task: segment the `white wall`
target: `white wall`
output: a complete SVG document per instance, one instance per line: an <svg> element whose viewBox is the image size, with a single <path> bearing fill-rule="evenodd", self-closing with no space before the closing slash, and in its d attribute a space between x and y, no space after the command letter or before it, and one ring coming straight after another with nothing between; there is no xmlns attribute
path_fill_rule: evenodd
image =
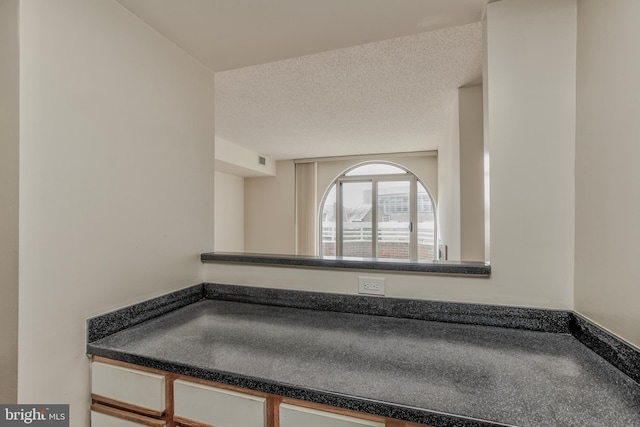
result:
<svg viewBox="0 0 640 427"><path fill-rule="evenodd" d="M576 145L576 233L575 306L576 310L640 347L640 276L639 261L640 223L637 216L640 211L640 79L640 25L640 3L636 0L618 0L605 2L597 0L578 0L577 126Z"/></svg>
<svg viewBox="0 0 640 427"><path fill-rule="evenodd" d="M485 221L484 208L484 138L483 119L483 86L461 87L458 92L459 134L460 209L460 259L467 261L484 261L485 235L484 225Z"/></svg>
<svg viewBox="0 0 640 427"><path fill-rule="evenodd" d="M235 144L220 137L216 136L215 141L215 167L217 171L244 177L255 176L276 176L276 162L272 159L268 157L262 156L258 153ZM259 160L261 156L265 160L263 165Z"/></svg>
<svg viewBox="0 0 640 427"><path fill-rule="evenodd" d="M491 245L492 275L489 279L393 274L385 274L387 295L391 296L571 309L573 305L575 92L576 0L504 0L489 5L487 15L488 53L487 99L491 160L490 178L491 192ZM248 266L239 269L235 266L209 264L204 268L207 281L347 293L356 293L358 272L351 272Z"/></svg>
<svg viewBox="0 0 640 427"><path fill-rule="evenodd" d="M245 178L245 252L254 253L295 254L295 207L294 203L295 181L295 168L292 160L278 161L276 167L277 173L276 177Z"/></svg>
<svg viewBox="0 0 640 427"><path fill-rule="evenodd" d="M19 172L18 168L19 154L19 69L18 0L2 0L0 4L0 295L0 403L15 403L17 396L18 324L18 237L19 221L18 202L19 198L18 187Z"/></svg>
<svg viewBox="0 0 640 427"><path fill-rule="evenodd" d="M443 142L438 149L438 191L439 195L438 202L438 233L439 244L447 245L448 260L461 260L460 244L461 240L460 231L460 143L459 101L458 96L454 96L448 108L447 115L449 121L446 135Z"/></svg>
<svg viewBox="0 0 640 427"><path fill-rule="evenodd" d="M484 250L485 262L489 262L491 257L491 248L490 244L491 238L491 226L490 203L491 198L490 191L490 147L489 128L488 121L489 117L488 110L488 73L488 54L487 31L487 22L485 18L483 22L483 64L482 69L483 107L483 141L484 147L483 156L484 170L483 183L484 189L483 193L484 213Z"/></svg>
<svg viewBox="0 0 640 427"><path fill-rule="evenodd" d="M199 254L213 247L214 109L214 75L112 0L21 0L20 5L20 254L19 372L18 401L71 404L71 426L88 426L88 365L85 353L85 318L201 281Z"/></svg>
<svg viewBox="0 0 640 427"><path fill-rule="evenodd" d="M440 242L448 246L448 260L485 261L484 198L484 169L483 86L477 86L460 88L449 106L448 113L449 122L446 137L438 152L438 181L440 198L438 208L439 218Z"/></svg>
<svg viewBox="0 0 640 427"><path fill-rule="evenodd" d="M232 175L216 171L215 176L214 195L215 201L214 220L214 250L220 252L244 252L244 183L245 179L241 176Z"/></svg>
<svg viewBox="0 0 640 427"><path fill-rule="evenodd" d="M245 251L253 253L295 254L295 225L295 163L290 160L277 161L277 177L268 177L246 178L245 183ZM394 156L389 160L409 169L424 183L437 203L438 192L437 156ZM334 161L322 161L318 163L315 196L308 202L315 203L314 213L318 211L326 190L340 174L351 167L369 159L359 156L357 160L347 158ZM303 239L299 238L299 246L304 246L298 253L311 253L310 247L316 248L315 242L309 243L312 238ZM309 230L305 227L309 234L316 230ZM220 221L220 227L224 222Z"/></svg>
<svg viewBox="0 0 640 427"><path fill-rule="evenodd" d="M317 214L318 192L317 190L318 162L311 162L309 163L299 163L295 164L294 206L295 212L294 216L295 242L295 254L313 256L317 255L318 251L318 225L319 219Z"/></svg>

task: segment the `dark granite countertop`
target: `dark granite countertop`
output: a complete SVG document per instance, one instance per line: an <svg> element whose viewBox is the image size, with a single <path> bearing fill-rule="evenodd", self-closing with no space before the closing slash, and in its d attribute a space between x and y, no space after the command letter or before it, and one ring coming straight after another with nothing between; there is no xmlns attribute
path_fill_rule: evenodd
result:
<svg viewBox="0 0 640 427"><path fill-rule="evenodd" d="M334 312L214 299L199 299L193 291L187 305L90 342L87 347L88 353L182 374L300 399L436 426L640 426L640 385L569 334L339 312Z"/></svg>
<svg viewBox="0 0 640 427"><path fill-rule="evenodd" d="M450 275L470 275L480 277L490 277L491 269L490 264L482 262L460 261L405 260L397 259L330 256L311 256L221 252L210 252L201 254L201 261L205 263L215 262L220 263L237 263L284 267L304 267L311 268L334 269L378 270L405 273L416 273Z"/></svg>

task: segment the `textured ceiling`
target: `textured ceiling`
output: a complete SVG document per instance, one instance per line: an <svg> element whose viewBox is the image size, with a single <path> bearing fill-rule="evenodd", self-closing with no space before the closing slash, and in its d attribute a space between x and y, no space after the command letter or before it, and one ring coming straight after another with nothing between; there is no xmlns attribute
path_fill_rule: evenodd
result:
<svg viewBox="0 0 640 427"><path fill-rule="evenodd" d="M482 17L488 0L117 0L124 6L162 34L199 60L213 71L227 70L399 37L479 21Z"/></svg>
<svg viewBox="0 0 640 427"><path fill-rule="evenodd" d="M283 159L438 149L448 122L447 109L456 95L458 87L480 83L482 64L482 23L470 24L259 65L216 73L216 135L275 159Z"/></svg>
<svg viewBox="0 0 640 427"><path fill-rule="evenodd" d="M455 96L457 87L481 81L481 21L488 0L116 0L134 14L216 73L216 136L277 159L437 149L441 143L447 123L446 110Z"/></svg>

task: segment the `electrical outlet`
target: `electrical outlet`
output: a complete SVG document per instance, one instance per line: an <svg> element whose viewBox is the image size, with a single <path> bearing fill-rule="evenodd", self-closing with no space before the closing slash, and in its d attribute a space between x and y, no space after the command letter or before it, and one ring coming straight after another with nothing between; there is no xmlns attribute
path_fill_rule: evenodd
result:
<svg viewBox="0 0 640 427"><path fill-rule="evenodd" d="M385 295L385 278L381 278L367 277L359 276L359 288L358 292L362 294Z"/></svg>

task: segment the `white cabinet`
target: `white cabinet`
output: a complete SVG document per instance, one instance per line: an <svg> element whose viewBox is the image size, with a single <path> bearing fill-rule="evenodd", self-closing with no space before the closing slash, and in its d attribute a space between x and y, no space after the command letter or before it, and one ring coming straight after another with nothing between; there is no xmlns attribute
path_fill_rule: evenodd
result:
<svg viewBox="0 0 640 427"><path fill-rule="evenodd" d="M213 425L217 427L266 427L266 398L237 392L176 379L174 383L174 412L176 420L183 418Z"/></svg>
<svg viewBox="0 0 640 427"><path fill-rule="evenodd" d="M107 398L101 400L111 400L124 403L130 407L137 407L149 410L160 415L165 411L166 402L165 391L165 376L99 362L92 362L91 374L92 392L95 397Z"/></svg>
<svg viewBox="0 0 640 427"><path fill-rule="evenodd" d="M161 427L165 427L166 423L162 420L160 420L129 413L125 411L97 404L92 405L91 418L91 427L138 427L142 426Z"/></svg>
<svg viewBox="0 0 640 427"><path fill-rule="evenodd" d="M91 427L132 427L143 426L156 427L179 426L255 427L421 427L420 425L288 398L207 381L102 358L94 357L91 366L92 403L91 408Z"/></svg>
<svg viewBox="0 0 640 427"><path fill-rule="evenodd" d="M384 427L385 423L362 419L304 407L284 403L280 405L280 427L360 427L364 426L375 427Z"/></svg>

